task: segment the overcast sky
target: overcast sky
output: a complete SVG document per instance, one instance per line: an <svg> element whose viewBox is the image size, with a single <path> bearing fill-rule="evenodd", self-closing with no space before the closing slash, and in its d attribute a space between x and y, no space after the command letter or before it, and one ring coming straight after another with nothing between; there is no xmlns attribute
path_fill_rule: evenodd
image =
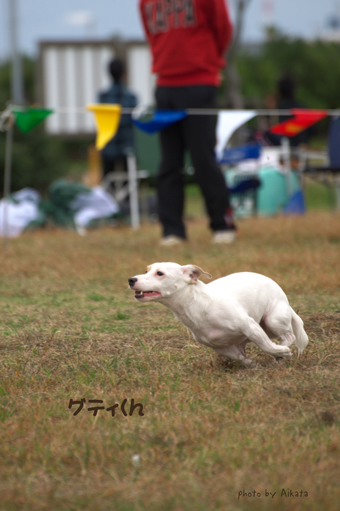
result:
<svg viewBox="0 0 340 511"><path fill-rule="evenodd" d="M125 38L144 38L137 10L138 0L17 0L19 20L19 42L21 50L29 54L37 53L39 41L48 39L99 38L105 38L118 34ZM265 20L269 21L279 27L287 34L309 38L314 38L326 29L326 23L332 14L337 14L340 18L340 0L251 0L246 16L244 35L244 41L260 41L263 33L263 25ZM4 59L9 51L8 5L11 0L0 0L0 59ZM233 11L235 0L228 1L233 18Z"/></svg>

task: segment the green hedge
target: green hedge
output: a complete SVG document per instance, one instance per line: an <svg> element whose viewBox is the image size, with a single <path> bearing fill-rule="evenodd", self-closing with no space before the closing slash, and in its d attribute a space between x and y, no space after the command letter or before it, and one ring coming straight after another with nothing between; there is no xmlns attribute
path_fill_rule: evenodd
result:
<svg viewBox="0 0 340 511"><path fill-rule="evenodd" d="M66 175L68 168L67 161L65 155L65 146L60 140L45 134L43 126L39 126L27 134L23 134L16 128L14 128L14 136L12 158L12 182L11 191L16 191L27 186L32 187L44 194L51 182ZM6 134L1 132L0 135L0 195L2 195L4 175L5 159L5 148Z"/></svg>

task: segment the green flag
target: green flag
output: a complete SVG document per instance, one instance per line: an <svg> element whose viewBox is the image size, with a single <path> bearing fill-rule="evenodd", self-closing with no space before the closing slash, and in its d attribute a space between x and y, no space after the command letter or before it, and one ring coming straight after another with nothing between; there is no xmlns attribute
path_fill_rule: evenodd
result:
<svg viewBox="0 0 340 511"><path fill-rule="evenodd" d="M12 111L15 116L17 126L23 133L27 133L31 130L53 112L53 110L38 108L18 109L14 107Z"/></svg>

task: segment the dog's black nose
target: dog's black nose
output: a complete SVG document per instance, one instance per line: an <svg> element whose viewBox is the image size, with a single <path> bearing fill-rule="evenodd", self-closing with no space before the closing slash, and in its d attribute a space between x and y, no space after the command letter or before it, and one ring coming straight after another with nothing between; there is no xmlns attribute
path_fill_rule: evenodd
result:
<svg viewBox="0 0 340 511"><path fill-rule="evenodd" d="M136 278L129 278L128 280L130 288L131 286L132 288L135 283L136 283L138 279Z"/></svg>

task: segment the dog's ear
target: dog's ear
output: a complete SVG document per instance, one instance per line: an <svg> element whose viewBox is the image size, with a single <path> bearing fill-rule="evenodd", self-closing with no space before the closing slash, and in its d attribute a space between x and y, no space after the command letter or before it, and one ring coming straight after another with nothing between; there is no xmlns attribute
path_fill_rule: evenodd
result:
<svg viewBox="0 0 340 511"><path fill-rule="evenodd" d="M211 279L211 275L203 270L199 267L195 265L187 265L182 267L183 271L183 273L187 279L186 279L189 284L196 284L198 279L202 274L207 277Z"/></svg>

